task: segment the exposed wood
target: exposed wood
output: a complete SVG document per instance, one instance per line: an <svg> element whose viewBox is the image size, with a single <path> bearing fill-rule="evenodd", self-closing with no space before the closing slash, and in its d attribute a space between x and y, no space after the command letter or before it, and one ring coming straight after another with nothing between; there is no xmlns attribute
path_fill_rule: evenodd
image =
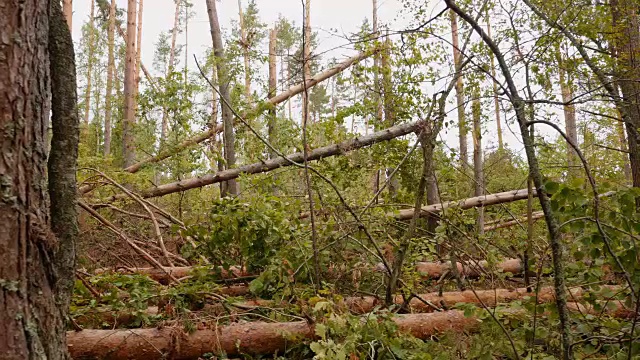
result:
<svg viewBox="0 0 640 360"><path fill-rule="evenodd" d="M430 213L436 213L440 212L444 209L453 208L468 209L480 206L487 206L511 202L526 199L528 195L527 189L519 189L490 195L486 195L455 201L451 201L443 203L430 205L422 207L421 212L421 216L425 216ZM399 220L407 220L411 218L414 211L412 208L400 210L398 213L388 213L388 216L393 217ZM536 192L534 188L533 192L535 197Z"/></svg>
<svg viewBox="0 0 640 360"><path fill-rule="evenodd" d="M341 72L350 66L374 54L378 49L373 51L360 53L326 70L307 79L305 84L302 83L292 86L287 90L265 101L267 106L256 106L250 111L242 116L247 119L255 117L262 113L269 106L274 106L287 100L294 96L303 92L305 88L310 88L327 79ZM125 171L133 173L138 171L145 165L159 162L187 148L205 141L223 130L223 126L219 124L214 128L185 140L173 148L162 151L156 156L150 157L124 169Z"/></svg>
<svg viewBox="0 0 640 360"><path fill-rule="evenodd" d="M416 270L423 278L438 279L451 270L451 264L448 262L439 263L435 262L418 262L416 265ZM463 263L457 262L458 273L462 276L474 278L487 274L490 270L488 262L483 260L476 263L472 261L470 261ZM507 259L495 265L495 268L505 273L510 273L514 275L521 274L523 271L521 259Z"/></svg>
<svg viewBox="0 0 640 360"><path fill-rule="evenodd" d="M136 52L136 48L135 44L136 38L136 20L137 4L136 0L128 0L127 17L126 57L124 87L124 100L123 139L123 152L124 168L134 164L136 151L135 146L134 128L135 126L135 72L136 66L135 62Z"/></svg>
<svg viewBox="0 0 640 360"><path fill-rule="evenodd" d="M73 0L64 0L62 1L63 11L62 9L67 24L70 32L72 31L73 19Z"/></svg>
<svg viewBox="0 0 640 360"><path fill-rule="evenodd" d="M286 158L280 157L221 171L158 186L142 192L141 195L146 198L156 197L201 187L212 184L237 178L242 174L255 174L270 171L281 167L292 166L291 162L303 163L303 153L299 152L290 155ZM368 135L359 137L336 144L329 145L309 151L307 159L312 161L324 158L343 154L353 150L371 145L379 142L386 141L415 132L421 127L425 125L423 121L398 125L385 130ZM501 201L506 201L502 198L508 195L493 195L499 196ZM487 197L486 201L496 201L492 197ZM122 195L116 195L112 200L118 199ZM485 199L480 199L476 201L482 203Z"/></svg>
<svg viewBox="0 0 640 360"><path fill-rule="evenodd" d="M314 326L305 321L283 323L252 322L243 324L234 324L222 327L204 330L198 330L188 335L175 328L170 327L149 329L105 330L87 330L67 333L69 351L74 359L89 358L103 358L108 354L111 360L126 359L130 360L157 359L169 357L173 359L197 359L205 353L220 354L224 352L226 356L243 355L271 354L282 351L304 340L312 340L315 336ZM394 318L400 332L410 334L421 339L428 339L434 335L449 331L461 332L474 330L481 322L473 317L465 317L462 311L453 310L444 312L421 314L399 315Z"/></svg>
<svg viewBox="0 0 640 360"><path fill-rule="evenodd" d="M113 88L115 73L117 71L115 63L115 28L116 16L115 12L116 8L116 0L111 0L108 18L108 53L107 76L106 88L105 111L104 136L103 155L106 157L110 155L111 151L112 118L113 108L112 104L113 100Z"/></svg>

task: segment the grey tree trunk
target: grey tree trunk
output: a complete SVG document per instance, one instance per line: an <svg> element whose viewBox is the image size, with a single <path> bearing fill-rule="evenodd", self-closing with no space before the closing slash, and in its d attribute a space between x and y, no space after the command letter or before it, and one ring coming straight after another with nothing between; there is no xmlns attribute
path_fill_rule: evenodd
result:
<svg viewBox="0 0 640 360"><path fill-rule="evenodd" d="M484 195L485 182L484 181L483 162L482 143L481 112L481 106L479 85L475 86L472 105L473 125L473 140L474 182L474 196L480 196ZM483 234L484 230L484 207L479 207L477 213L476 226L478 234Z"/></svg>
<svg viewBox="0 0 640 360"><path fill-rule="evenodd" d="M464 95L464 84L461 75L457 80L455 87L456 95L456 102L458 119L459 139L460 159L462 168L465 172L468 167L468 154L467 133L468 133L465 116ZM459 46L459 36L456 12L450 11L450 19L452 35L452 40L454 63L455 68L459 68L461 61L461 54Z"/></svg>
<svg viewBox="0 0 640 360"><path fill-rule="evenodd" d="M565 105L563 105L563 109L565 121L565 131L567 136L574 144L578 144L576 116L575 106L567 103L571 101L573 97L573 93L572 86L568 78L568 74L564 60L559 45L556 46L556 60L558 65L559 79L560 83L562 100ZM580 166L580 161L576 152L571 146L567 145L567 156L568 176L569 180L581 175Z"/></svg>
<svg viewBox="0 0 640 360"><path fill-rule="evenodd" d="M236 160L235 149L235 138L233 126L233 115L231 107L230 109L231 101L229 86L230 81L226 67L225 57L215 0L206 0L207 8L216 63L219 82L219 89L222 99L222 117L224 128L223 136L224 148L224 154L227 170L235 167ZM235 179L229 179L226 183L225 190L222 196L231 195L237 195L239 191L237 183Z"/></svg>

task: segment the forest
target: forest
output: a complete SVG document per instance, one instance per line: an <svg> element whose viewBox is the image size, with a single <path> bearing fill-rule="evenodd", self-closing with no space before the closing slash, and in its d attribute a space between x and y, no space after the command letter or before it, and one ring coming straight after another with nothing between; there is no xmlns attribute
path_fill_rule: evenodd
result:
<svg viewBox="0 0 640 360"><path fill-rule="evenodd" d="M640 0L359 0L355 1L175 0L162 2L138 0L4 0L0 2L0 359L428 359L640 359ZM329 6L341 18L350 18L352 31L330 28L317 8ZM171 24L155 19L170 13ZM147 29L162 27L152 38ZM207 40L204 50L194 39Z"/></svg>

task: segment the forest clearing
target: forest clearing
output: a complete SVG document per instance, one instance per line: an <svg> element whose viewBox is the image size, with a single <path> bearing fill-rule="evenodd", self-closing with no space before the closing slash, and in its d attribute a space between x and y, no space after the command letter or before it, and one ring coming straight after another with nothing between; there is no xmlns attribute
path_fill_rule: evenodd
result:
<svg viewBox="0 0 640 360"><path fill-rule="evenodd" d="M0 8L0 359L345 359L640 359L640 25L640 0L298 0L52 0L2 0Z"/></svg>

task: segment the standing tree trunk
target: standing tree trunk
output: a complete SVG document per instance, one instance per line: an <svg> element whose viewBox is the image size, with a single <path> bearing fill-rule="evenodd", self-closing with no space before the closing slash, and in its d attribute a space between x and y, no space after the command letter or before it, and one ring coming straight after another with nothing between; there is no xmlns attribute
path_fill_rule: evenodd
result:
<svg viewBox="0 0 640 360"><path fill-rule="evenodd" d="M495 61L495 56L493 52L489 52L490 60L491 72L493 89L494 107L496 122L498 142L498 150L501 151L505 148L504 147L502 129L500 114L500 107L498 95L497 80L496 76ZM489 10L487 9L486 17L487 21L487 34L491 39L491 28L489 14Z"/></svg>
<svg viewBox="0 0 640 360"><path fill-rule="evenodd" d="M565 63L560 49L560 45L556 45L555 53L558 66L559 79L560 83L562 100L564 104L563 109L565 121L565 130L568 137L574 144L578 144L576 117L575 107L571 104L567 104L573 99L573 93L571 85L567 78L567 70L565 67ZM573 179L580 175L580 162L577 153L572 147L567 144L567 152L568 178Z"/></svg>
<svg viewBox="0 0 640 360"><path fill-rule="evenodd" d="M95 31L94 24L95 0L91 0L90 13L89 28L88 51L87 74L87 83L85 91L85 101L84 118L85 134L88 134L89 121L90 105L91 98L92 76L92 72L94 53L95 44L94 43L94 37Z"/></svg>
<svg viewBox="0 0 640 360"><path fill-rule="evenodd" d="M251 84L250 65L249 46L244 19L241 0L238 0L239 20L240 31L241 37L241 46L243 50L243 54L245 78L245 94L247 103L251 104Z"/></svg>
<svg viewBox="0 0 640 360"><path fill-rule="evenodd" d="M172 72L173 74L175 63L175 53L177 37L178 27L181 0L176 0L176 3L174 15L174 20L172 32L171 45L169 55L169 61L165 76L165 79L168 80ZM161 125L161 134L160 139L162 145L165 140L167 136L168 130L168 118L167 109L166 105L163 105Z"/></svg>
<svg viewBox="0 0 640 360"><path fill-rule="evenodd" d="M123 149L124 169L135 162L135 137L134 133L135 121L135 76L136 64L135 60L136 56L136 9L137 5L136 0L128 0L127 19L126 57L124 87L124 95L125 99L124 108L123 135Z"/></svg>
<svg viewBox="0 0 640 360"><path fill-rule="evenodd" d="M224 155L227 169L233 168L236 162L235 149L235 138L233 126L233 117L229 87L229 79L218 17L215 0L206 0L208 14L210 25L213 46L216 62L219 84L219 89L222 99L222 117L224 128L223 136L224 148ZM227 180L222 196L231 195L233 196L239 193L238 185L235 179Z"/></svg>
<svg viewBox="0 0 640 360"><path fill-rule="evenodd" d="M390 127L395 125L395 117L393 105L393 93L392 72L390 60L391 54L391 42L387 33L384 45L384 49L381 57L382 79L383 101L383 109L384 113L385 127ZM390 199L393 200L396 198L399 185L397 178L392 178L389 182L388 186ZM437 194L437 188L433 187L435 186L435 177L433 180L434 185L428 182L427 201L430 199L429 189ZM389 176L393 170L392 168L386 168L386 175ZM435 199L433 196L431 199Z"/></svg>
<svg viewBox="0 0 640 360"><path fill-rule="evenodd" d="M135 76L134 99L135 109L137 113L139 88L141 79L140 72L142 62L141 61L142 35L143 6L143 0L137 0L139 1L137 17L136 48L136 65Z"/></svg>
<svg viewBox="0 0 640 360"><path fill-rule="evenodd" d="M6 0L0 12L0 36L4 41L0 49L0 129L15 129L19 123L20 130L0 131L0 179L3 185L3 196L0 202L0 272L3 284L0 288L0 354L7 359L68 359L64 323L73 284L74 243L77 232L74 201L76 194L75 167L78 139L78 118L76 100L75 62L70 32L58 1ZM49 199L46 190L46 128L51 114L53 133L49 164ZM49 214L48 202L54 210ZM51 74L51 89L48 87Z"/></svg>
<svg viewBox="0 0 640 360"><path fill-rule="evenodd" d="M275 96L277 91L277 60L276 55L277 29L275 28L270 31L269 35L269 91L268 98ZM276 126L276 107L274 106L269 110L268 123L268 138L270 143L274 144L275 140ZM270 150L270 158L272 159L277 156L273 150Z"/></svg>
<svg viewBox="0 0 640 360"><path fill-rule="evenodd" d="M460 162L461 161L462 170L466 171L468 164L467 125L466 127L464 99L464 84L461 75L457 80L455 85L456 95L456 102L458 118L459 136ZM452 40L454 64L455 68L459 68L461 63L461 54L459 46L459 36L456 12L450 11L450 19L452 35Z"/></svg>
<svg viewBox="0 0 640 360"><path fill-rule="evenodd" d="M634 187L640 187L640 131L640 101L638 97L640 93L640 64L636 55L640 53L640 31L638 17L640 6L633 0L611 0L610 4L612 12L613 31L617 34L615 43L616 63L616 76L622 95L621 112L624 116L629 147L629 154L632 177L632 183Z"/></svg>
<svg viewBox="0 0 640 360"><path fill-rule="evenodd" d="M111 130L112 108L112 96L113 82L116 70L115 63L114 47L115 39L115 18L116 0L111 0L110 11L109 9L108 42L108 60L105 107L105 122L103 155L106 157L110 155L111 149Z"/></svg>
<svg viewBox="0 0 640 360"><path fill-rule="evenodd" d="M483 161L482 146L481 111L480 90L478 83L474 88L472 107L473 123L473 150L474 172L474 196L480 196L484 195L484 184ZM479 207L476 222L477 230L478 234L483 234L484 230L484 207Z"/></svg>
<svg viewBox="0 0 640 360"><path fill-rule="evenodd" d="M619 145L620 149L627 153L628 153L627 139L626 138L624 124L618 111L618 117L619 119L616 124L616 128L619 140ZM625 158L624 165L624 175L627 183L631 183L632 177L631 173L631 169L629 161Z"/></svg>
<svg viewBox="0 0 640 360"><path fill-rule="evenodd" d="M73 0L63 0L63 13L70 32L72 31L72 26L73 6Z"/></svg>

